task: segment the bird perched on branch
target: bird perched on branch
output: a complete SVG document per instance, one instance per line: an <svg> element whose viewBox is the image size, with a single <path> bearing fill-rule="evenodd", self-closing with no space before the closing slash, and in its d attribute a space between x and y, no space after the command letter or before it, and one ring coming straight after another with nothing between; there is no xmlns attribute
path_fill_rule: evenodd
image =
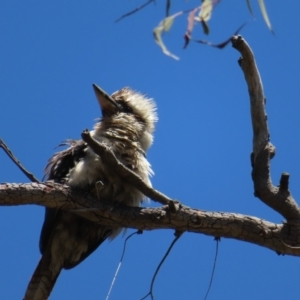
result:
<svg viewBox="0 0 300 300"><path fill-rule="evenodd" d="M149 177L152 173L151 167L145 156L145 152L152 145L154 127L157 119L155 102L128 88L122 89L109 96L96 85L93 85L94 90L102 111L102 118L95 126L91 134L94 139L109 146L119 161L139 175L146 183L150 184ZM92 253L106 238L113 238L122 230L118 228L111 228L95 223L68 211L46 208L45 218L40 237L40 249L42 256L29 283L24 299L29 300L47 299L62 269L70 269L76 266ZM67 149L57 153L50 159L45 170L46 179L59 183L65 184L84 192L89 192L97 189L96 198L100 201L108 201L120 203L130 206L138 206L146 197L133 186L125 181L96 154L92 150L83 140L69 141Z"/></svg>

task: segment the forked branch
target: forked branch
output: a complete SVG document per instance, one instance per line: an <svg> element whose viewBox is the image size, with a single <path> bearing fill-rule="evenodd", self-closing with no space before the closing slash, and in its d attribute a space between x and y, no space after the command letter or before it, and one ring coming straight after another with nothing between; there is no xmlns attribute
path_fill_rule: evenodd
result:
<svg viewBox="0 0 300 300"><path fill-rule="evenodd" d="M233 47L239 51L242 56L238 61L244 73L249 93L250 99L251 113L253 132L253 151L251 155L252 171L252 177L254 185L254 194L262 201L283 216L287 221L286 226L296 234L300 233L300 210L298 205L288 189L288 181L289 175L283 172L279 187L275 187L272 183L270 172L270 160L275 156L275 148L270 142L270 136L265 109L266 101L263 90L263 86L253 53L245 40L240 36L233 36L232 41ZM298 245L298 237L294 243Z"/></svg>

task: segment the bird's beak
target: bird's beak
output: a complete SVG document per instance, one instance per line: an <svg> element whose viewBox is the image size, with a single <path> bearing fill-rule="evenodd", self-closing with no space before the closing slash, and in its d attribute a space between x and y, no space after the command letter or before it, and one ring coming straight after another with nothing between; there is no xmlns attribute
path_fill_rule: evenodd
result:
<svg viewBox="0 0 300 300"><path fill-rule="evenodd" d="M113 100L111 96L110 96L103 90L98 86L95 84L93 84L94 91L96 95L98 101L101 108L102 112L103 115L108 114L112 114L117 112L118 110L119 112L119 107L117 103Z"/></svg>

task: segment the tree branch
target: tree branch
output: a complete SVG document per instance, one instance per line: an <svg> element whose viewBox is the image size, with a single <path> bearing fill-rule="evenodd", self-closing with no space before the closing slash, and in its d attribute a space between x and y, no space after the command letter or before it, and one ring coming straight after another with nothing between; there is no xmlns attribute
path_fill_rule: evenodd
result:
<svg viewBox="0 0 300 300"><path fill-rule="evenodd" d="M124 18L129 16L137 12L145 7L149 4L153 2L155 3L155 0L149 0L147 1L143 4L141 6L137 7L133 10L129 12L124 14L116 20L115 21L116 24L118 22Z"/></svg>
<svg viewBox="0 0 300 300"><path fill-rule="evenodd" d="M3 140L0 137L0 146L9 157L17 166L30 181L39 183L40 182L33 174L26 170L24 166L21 163L14 155Z"/></svg>
<svg viewBox="0 0 300 300"><path fill-rule="evenodd" d="M244 39L240 36L234 36L232 39L232 43L233 47L239 51L242 56L239 60L239 63L243 71L248 87L249 97L250 95L251 112L253 131L253 152L254 156L253 160L255 161L257 156L265 147L268 144L270 137L267 121L267 116L265 112L265 99L263 91L263 87L258 69L256 65L255 59L251 49Z"/></svg>
<svg viewBox="0 0 300 300"><path fill-rule="evenodd" d="M279 253L297 256L300 256L300 248L295 246L299 245L298 234L294 231L290 231L286 224L275 224L255 217L240 214L217 212L208 212L179 205L176 213L169 209L169 205L158 208L151 208L129 207L120 205L116 206L112 206L102 202L97 201L86 195L82 196L67 186L47 182L39 184L35 183L21 184L0 184L0 206L34 204L52 208L54 207L65 210L69 210L92 221L110 226L117 226L142 230L169 229L203 234L215 237L221 237L235 239L252 243L271 249Z"/></svg>
<svg viewBox="0 0 300 300"><path fill-rule="evenodd" d="M103 158L103 160L113 168L123 180L129 182L139 190L146 196L157 202L163 204L167 204L171 205L171 209L175 207L175 204L173 200L162 193L154 189L143 181L142 178L119 161L109 147L104 143L100 143L94 139L93 139L88 130L84 130L81 135L82 139L87 143L96 154Z"/></svg>
<svg viewBox="0 0 300 300"><path fill-rule="evenodd" d="M270 160L275 156L275 147L269 142L270 136L265 109L266 102L263 91L263 87L258 69L257 68L254 56L247 42L240 36L233 36L232 41L232 46L242 54L239 63L244 73L248 88L250 99L252 124L253 128L253 153L251 154L252 172L252 177L254 184L255 196L287 219L290 229L300 234L300 211L299 207L288 190L287 178L281 179L280 188L273 186L270 173ZM287 177L283 173L282 177Z"/></svg>

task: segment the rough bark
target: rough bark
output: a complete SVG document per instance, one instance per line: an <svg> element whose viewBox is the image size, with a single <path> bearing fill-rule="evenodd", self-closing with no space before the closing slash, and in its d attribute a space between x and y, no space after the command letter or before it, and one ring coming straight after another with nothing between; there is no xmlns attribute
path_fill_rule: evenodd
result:
<svg viewBox="0 0 300 300"><path fill-rule="evenodd" d="M276 224L254 217L245 215L229 213L211 212L194 209L177 204L178 208L175 212L169 209L169 205L158 208L136 208L121 206L112 206L89 197L80 195L67 186L45 182L47 183L11 184L4 184L0 185L0 205L14 205L35 204L53 208L54 207L66 210L71 210L80 215L94 221L102 224L132 228L143 230L168 229L198 233L220 237L232 238L257 244L271 249L281 253L300 256L300 249L287 246L289 244L294 244L297 239L298 234L291 235L287 224Z"/></svg>

